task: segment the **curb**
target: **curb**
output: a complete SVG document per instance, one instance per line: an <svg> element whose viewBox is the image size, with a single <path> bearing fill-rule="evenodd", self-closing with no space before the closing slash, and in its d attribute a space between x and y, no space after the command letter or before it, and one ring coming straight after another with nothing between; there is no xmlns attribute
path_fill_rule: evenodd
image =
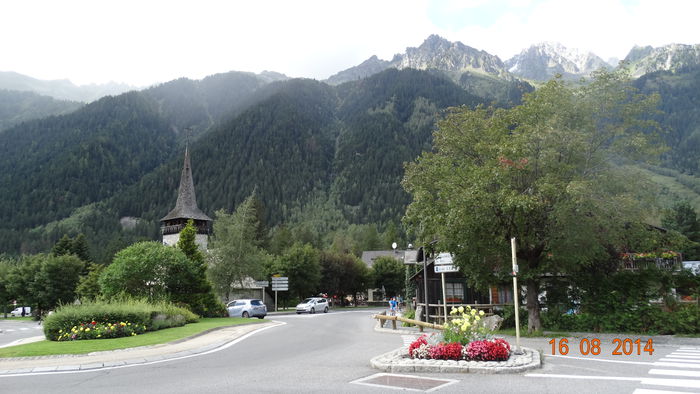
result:
<svg viewBox="0 0 700 394"><path fill-rule="evenodd" d="M522 347L524 355L512 355L508 361L467 361L411 359L407 357L407 349L401 348L375 357L370 360L371 366L384 372L401 373L411 372L428 373L466 373L499 374L518 373L533 369L542 368L540 353L534 349Z"/></svg>

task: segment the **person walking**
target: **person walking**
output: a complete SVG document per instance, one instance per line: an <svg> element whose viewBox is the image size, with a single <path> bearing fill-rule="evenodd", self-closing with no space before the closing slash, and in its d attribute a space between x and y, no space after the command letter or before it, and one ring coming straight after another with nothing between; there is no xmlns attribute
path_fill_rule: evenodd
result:
<svg viewBox="0 0 700 394"><path fill-rule="evenodd" d="M392 297L389 302L390 310L390 315L392 316L396 316L397 304L396 298L394 297Z"/></svg>

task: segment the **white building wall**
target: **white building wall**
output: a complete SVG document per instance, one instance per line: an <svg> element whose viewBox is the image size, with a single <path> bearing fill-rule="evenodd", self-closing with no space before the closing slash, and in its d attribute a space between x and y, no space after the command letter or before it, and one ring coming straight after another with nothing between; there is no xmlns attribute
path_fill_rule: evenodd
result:
<svg viewBox="0 0 700 394"><path fill-rule="evenodd" d="M195 234L195 242L203 252L208 250L208 235L204 234ZM179 233L177 234L171 234L163 235L163 244L170 246L176 246L179 239Z"/></svg>

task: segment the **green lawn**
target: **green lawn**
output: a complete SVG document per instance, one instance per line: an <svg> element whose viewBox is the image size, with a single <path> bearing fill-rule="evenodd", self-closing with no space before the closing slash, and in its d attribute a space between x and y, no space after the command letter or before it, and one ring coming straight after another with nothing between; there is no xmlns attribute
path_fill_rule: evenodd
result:
<svg viewBox="0 0 700 394"><path fill-rule="evenodd" d="M0 320L24 320L29 321L33 320L33 317L11 317L10 318L9 313L7 318L4 318L2 314L0 314Z"/></svg>
<svg viewBox="0 0 700 394"><path fill-rule="evenodd" d="M60 342L46 340L38 342L4 348L0 348L0 358L7 357L21 357L66 354L84 354L92 352L112 350L165 343L189 337L213 328L246 324L253 324L262 322L266 320L237 318L201 318L198 323L193 323L180 327L164 329L131 337Z"/></svg>

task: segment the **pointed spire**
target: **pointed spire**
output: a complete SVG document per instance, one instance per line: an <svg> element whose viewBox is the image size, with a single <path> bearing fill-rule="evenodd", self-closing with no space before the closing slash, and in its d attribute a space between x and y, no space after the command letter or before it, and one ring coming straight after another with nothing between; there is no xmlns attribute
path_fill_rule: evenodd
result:
<svg viewBox="0 0 700 394"><path fill-rule="evenodd" d="M180 182L179 190L175 208L166 215L161 221L176 219L190 219L212 221L209 217L200 210L197 205L189 155L188 146L186 145L184 161Z"/></svg>

